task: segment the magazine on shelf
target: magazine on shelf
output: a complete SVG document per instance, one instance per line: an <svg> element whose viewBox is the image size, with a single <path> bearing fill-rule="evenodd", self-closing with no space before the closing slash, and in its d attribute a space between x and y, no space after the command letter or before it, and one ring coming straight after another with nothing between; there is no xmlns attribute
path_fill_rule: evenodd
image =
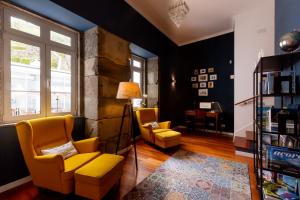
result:
<svg viewBox="0 0 300 200"><path fill-rule="evenodd" d="M296 173L300 173L300 151L294 150L284 147L267 146L267 150L268 164L271 168L274 168L279 169L284 171L288 171Z"/></svg>
<svg viewBox="0 0 300 200"><path fill-rule="evenodd" d="M263 193L264 199L268 199L271 200L275 199L288 200L299 200L299 193L294 192L289 190L288 187L285 186L278 183L276 183L268 181L264 181L263 188Z"/></svg>
<svg viewBox="0 0 300 200"><path fill-rule="evenodd" d="M279 184L285 187L290 191L294 193L299 194L298 187L299 181L300 180L295 177L285 175L281 174L277 174L277 180L278 184Z"/></svg>
<svg viewBox="0 0 300 200"><path fill-rule="evenodd" d="M271 123L271 107L262 107L263 108L259 107L257 109L257 115L258 123L260 123L260 116L262 115L262 125L261 125L263 129L268 128L270 127ZM262 112L261 114L261 110L262 110Z"/></svg>

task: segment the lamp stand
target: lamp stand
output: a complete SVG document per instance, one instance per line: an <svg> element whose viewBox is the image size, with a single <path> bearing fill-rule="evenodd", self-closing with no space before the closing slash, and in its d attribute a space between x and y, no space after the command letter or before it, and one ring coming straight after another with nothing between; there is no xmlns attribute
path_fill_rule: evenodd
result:
<svg viewBox="0 0 300 200"><path fill-rule="evenodd" d="M134 120L133 113L134 115L133 108L131 101L130 99L129 102L124 105L122 118L121 123L121 124L118 137L116 149L116 154L118 154L119 147L121 138L122 130L124 122L125 115L126 113L127 107L129 107L130 119L131 123L130 131L131 137L133 141L134 150L135 156L135 160L136 170L138 170L137 153L136 148L136 144L134 132L133 130L134 126Z"/></svg>

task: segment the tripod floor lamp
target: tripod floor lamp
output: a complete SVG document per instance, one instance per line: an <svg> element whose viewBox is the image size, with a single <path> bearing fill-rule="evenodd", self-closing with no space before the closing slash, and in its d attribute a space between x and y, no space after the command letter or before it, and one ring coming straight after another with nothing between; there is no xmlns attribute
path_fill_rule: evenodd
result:
<svg viewBox="0 0 300 200"><path fill-rule="evenodd" d="M141 91L138 84L133 82L120 82L119 85L117 94L116 98L119 99L127 99L128 101L124 106L120 129L117 142L116 153L117 155L119 148L120 142L124 120L126 113L127 108L129 108L130 118L131 125L130 127L130 131L133 142L135 157L136 170L137 168L138 170L137 155L136 148L136 144L134 132L134 126L133 128L134 122L134 115L133 117L134 111L133 113L132 99L141 98L142 98Z"/></svg>

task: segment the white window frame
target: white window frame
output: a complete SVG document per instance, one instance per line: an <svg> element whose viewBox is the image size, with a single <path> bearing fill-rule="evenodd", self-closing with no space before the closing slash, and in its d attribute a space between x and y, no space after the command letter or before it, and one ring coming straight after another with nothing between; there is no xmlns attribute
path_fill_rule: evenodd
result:
<svg viewBox="0 0 300 200"><path fill-rule="evenodd" d="M145 88L144 90L145 84L145 79L144 75L145 67L145 59L139 56L132 54L130 61L131 74L131 78L133 82L133 73L136 72L140 73L141 77L141 83L140 87L142 95L144 94ZM134 59L135 60L141 63L141 67L139 68L134 66L133 63ZM140 98L143 99L143 98L144 97ZM136 108L138 108L137 106Z"/></svg>
<svg viewBox="0 0 300 200"><path fill-rule="evenodd" d="M78 74L79 70L79 55L78 51L79 41L79 33L62 25L56 23L49 20L23 10L2 4L0 6L4 10L3 15L3 36L4 42L3 49L4 47L3 56L3 82L4 86L3 91L3 100L4 104L2 109L3 111L3 122L8 123L23 120L56 115L62 115L70 113L76 115L78 106L78 83L79 78ZM11 76L10 70L11 66L10 55L11 52L10 45L11 40L17 41L23 43L40 47L40 54L41 58L40 73L40 114L32 115L12 116L11 111ZM51 70L50 68L51 64L50 55L51 50L71 55L71 111L62 113L51 113L51 93L50 86ZM26 20L36 25L40 26L40 37L31 34L16 30L10 27L10 17L12 16ZM50 40L50 32L51 30L67 36L71 38L71 46L64 45Z"/></svg>

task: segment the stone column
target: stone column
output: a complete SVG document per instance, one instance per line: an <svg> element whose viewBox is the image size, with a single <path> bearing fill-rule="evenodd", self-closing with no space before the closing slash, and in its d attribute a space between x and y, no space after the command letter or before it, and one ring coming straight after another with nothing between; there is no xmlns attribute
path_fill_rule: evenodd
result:
<svg viewBox="0 0 300 200"><path fill-rule="evenodd" d="M153 107L157 106L158 100L158 57L154 57L147 60L147 74L146 74L148 82L147 85L147 101L148 107Z"/></svg>
<svg viewBox="0 0 300 200"><path fill-rule="evenodd" d="M4 26L3 19L3 7L0 6L0 53L1 51L0 56L0 124L3 120L4 108L2 105L4 105L4 95L3 97L4 91L4 87L3 72L4 74L3 57L4 48L3 41L3 30Z"/></svg>
<svg viewBox="0 0 300 200"><path fill-rule="evenodd" d="M119 81L127 81L130 79L130 75L129 56L130 58L129 42L126 41L98 27L94 27L84 33L84 111L84 115L86 118L86 132L90 137L99 136L104 151L109 152L114 152L121 122L123 107L127 100L117 100L116 97ZM129 118L127 112L123 129L120 149L124 148L127 145L129 137Z"/></svg>

